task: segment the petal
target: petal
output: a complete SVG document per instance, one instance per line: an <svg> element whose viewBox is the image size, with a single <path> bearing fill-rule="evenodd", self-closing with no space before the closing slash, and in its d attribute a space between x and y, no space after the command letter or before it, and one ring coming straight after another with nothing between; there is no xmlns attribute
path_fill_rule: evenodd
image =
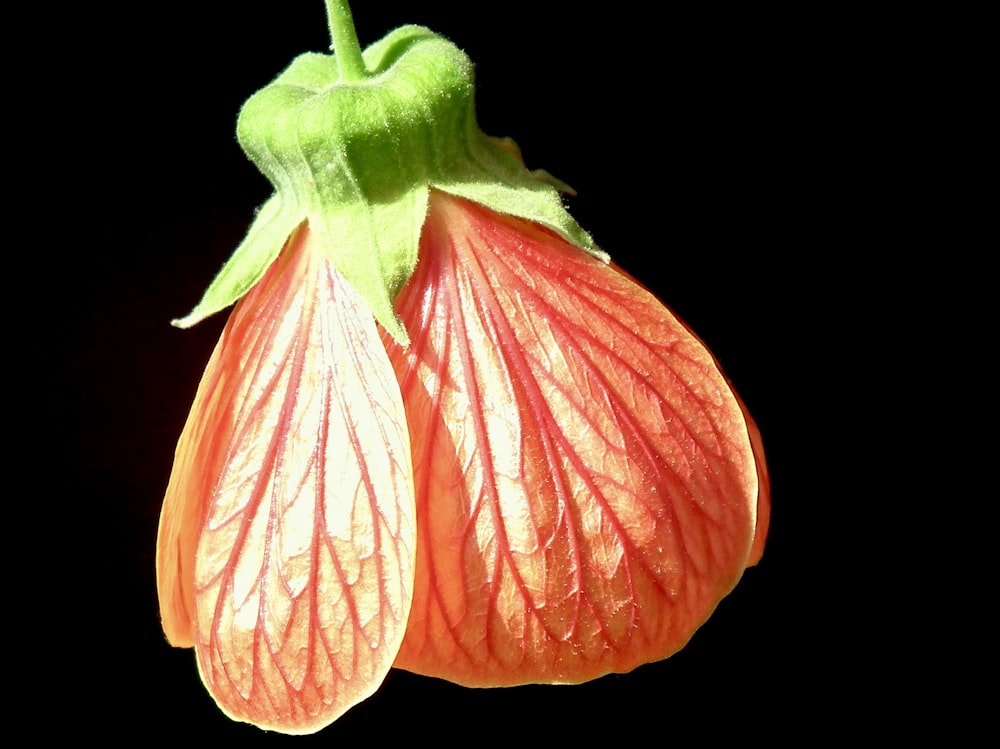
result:
<svg viewBox="0 0 1000 749"><path fill-rule="evenodd" d="M307 228L300 228L265 277L236 308L208 367L180 443L162 517L158 567L165 632L175 645L195 645L202 678L223 711L235 719L287 733L309 733L320 729L376 690L394 660L404 632L412 595L415 521L409 445L401 396L375 323L351 288L311 244Z"/></svg>
<svg viewBox="0 0 1000 749"><path fill-rule="evenodd" d="M623 274L532 224L441 193L433 193L418 268L396 303L414 343L405 350L383 336L400 381L409 422L417 497L418 544L414 604L396 666L474 686L545 682L577 682L663 658L678 650L738 581L749 559L756 526L758 479L748 420L710 353L659 301Z"/></svg>
<svg viewBox="0 0 1000 749"><path fill-rule="evenodd" d="M758 426L750 415L738 394L736 395L747 422L749 436L755 460L758 479L758 491L756 509L756 520L753 544L747 566L753 566L759 563L762 557L769 527L770 515L770 479L765 457L762 438Z"/></svg>

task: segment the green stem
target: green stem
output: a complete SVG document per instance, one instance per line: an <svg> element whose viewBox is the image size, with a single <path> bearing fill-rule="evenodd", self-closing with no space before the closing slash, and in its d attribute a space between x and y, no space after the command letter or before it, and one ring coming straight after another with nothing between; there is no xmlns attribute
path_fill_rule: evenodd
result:
<svg viewBox="0 0 1000 749"><path fill-rule="evenodd" d="M354 26L351 10L346 0L326 0L327 15L331 33L332 46L337 62L341 80L348 83L361 81L368 77L368 71L363 60L362 53Z"/></svg>

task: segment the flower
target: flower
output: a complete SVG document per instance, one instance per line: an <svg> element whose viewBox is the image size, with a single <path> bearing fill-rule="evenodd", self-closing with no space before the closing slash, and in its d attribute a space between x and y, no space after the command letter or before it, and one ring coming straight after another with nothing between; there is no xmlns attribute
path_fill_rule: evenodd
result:
<svg viewBox="0 0 1000 749"><path fill-rule="evenodd" d="M328 3L338 56L304 55L244 106L238 125L240 142L277 190L182 328L239 300L205 372L178 446L159 526L157 578L164 631L172 645L195 648L201 679L228 716L283 733L314 733L376 690L392 665L474 686L578 682L666 657L681 647L762 552L768 517L768 482L758 430L705 346L652 295L616 267L566 212L548 176L528 173L511 143L486 138L475 126L471 64L453 45L417 26L399 29L361 55L352 31L344 36L346 3Z"/></svg>

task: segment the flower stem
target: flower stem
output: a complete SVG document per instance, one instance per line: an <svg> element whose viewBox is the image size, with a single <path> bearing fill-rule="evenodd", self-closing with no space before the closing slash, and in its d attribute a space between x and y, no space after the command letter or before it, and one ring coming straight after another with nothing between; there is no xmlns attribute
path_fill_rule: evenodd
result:
<svg viewBox="0 0 1000 749"><path fill-rule="evenodd" d="M368 77L368 71L365 65L355 29L351 11L347 0L326 0L327 15L331 33L332 46L337 62L341 80L348 83L361 81Z"/></svg>

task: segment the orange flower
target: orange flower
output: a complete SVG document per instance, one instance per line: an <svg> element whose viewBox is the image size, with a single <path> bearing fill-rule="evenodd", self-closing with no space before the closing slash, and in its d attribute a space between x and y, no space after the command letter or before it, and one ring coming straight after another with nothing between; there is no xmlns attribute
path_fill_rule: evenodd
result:
<svg viewBox="0 0 1000 749"><path fill-rule="evenodd" d="M623 273L525 220L500 215L474 203L436 192L431 197L417 268L396 304L413 343L406 349L383 334L402 389L412 446L417 508L417 561L413 609L396 666L472 686L582 681L666 657L682 647L762 552L769 500L757 430L706 348L660 302Z"/></svg>
<svg viewBox="0 0 1000 749"><path fill-rule="evenodd" d="M317 731L376 690L392 665L472 686L578 682L666 657L682 647L763 550L768 515L767 477L758 431L706 347L654 297L616 267L566 212L549 176L526 171L513 145L486 137L474 123L472 64L454 45L420 27L402 27L361 53L344 0L327 0L337 56L304 55L244 105L238 125L240 143L276 187L244 240L182 326L188 326L240 299L207 368L177 448L160 522L156 569L164 631L172 645L195 648L201 677L223 711L235 719L291 734Z"/></svg>
<svg viewBox="0 0 1000 749"><path fill-rule="evenodd" d="M305 225L294 233L276 262L235 309L207 367L178 447L161 517L157 553L157 576L164 631L173 646L195 647L201 677L223 711L232 718L288 733L309 733L322 728L379 687L401 644L412 595L415 529L411 464L403 404L372 315L317 247Z"/></svg>

